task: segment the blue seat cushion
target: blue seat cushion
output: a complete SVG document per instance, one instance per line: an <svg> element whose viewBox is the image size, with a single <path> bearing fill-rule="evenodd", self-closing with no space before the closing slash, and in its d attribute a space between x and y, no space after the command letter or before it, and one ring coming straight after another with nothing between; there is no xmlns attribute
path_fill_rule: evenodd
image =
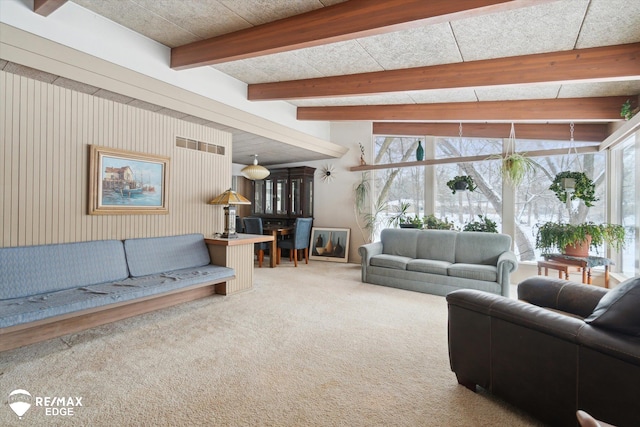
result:
<svg viewBox="0 0 640 427"><path fill-rule="evenodd" d="M0 300L24 297L83 286L119 280L129 276L122 242L118 240L104 240L96 241L8 248L0 248Z"/></svg>
<svg viewBox="0 0 640 427"><path fill-rule="evenodd" d="M136 278L127 278L113 282L72 288L48 293L0 301L0 328L31 322L78 311L160 294L194 285L213 281L218 282L226 278L231 279L235 273L233 269L214 265L209 265L200 267L183 269Z"/></svg>
<svg viewBox="0 0 640 427"><path fill-rule="evenodd" d="M210 264L210 256L202 234L187 234L181 235L164 237L128 239L124 241L124 247L129 270L131 276L137 277L160 273L168 271L202 266Z"/></svg>

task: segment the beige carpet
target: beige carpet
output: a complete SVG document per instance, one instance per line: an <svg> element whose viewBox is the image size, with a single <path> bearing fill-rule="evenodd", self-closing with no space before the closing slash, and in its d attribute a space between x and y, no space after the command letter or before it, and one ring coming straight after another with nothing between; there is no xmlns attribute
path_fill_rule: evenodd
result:
<svg viewBox="0 0 640 427"><path fill-rule="evenodd" d="M486 393L473 393L458 384L449 367L447 348L447 310L445 298L361 283L359 266L318 261L295 268L287 260L279 267L257 269L254 290L229 297L213 297L0 354L0 426L78 425L89 426L167 425L264 426L527 426L540 424ZM73 417L47 416L44 408L33 406L20 421L7 404L10 391L23 388L35 396L82 397L82 407L75 407Z"/></svg>

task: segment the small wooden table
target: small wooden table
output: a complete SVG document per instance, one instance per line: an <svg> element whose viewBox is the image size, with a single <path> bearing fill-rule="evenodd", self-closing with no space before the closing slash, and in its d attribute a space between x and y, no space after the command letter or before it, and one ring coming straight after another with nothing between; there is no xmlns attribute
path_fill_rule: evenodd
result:
<svg viewBox="0 0 640 427"><path fill-rule="evenodd" d="M278 236L283 236L291 234L294 230L294 226L268 225L264 225L263 230L264 234L269 234L273 237L273 241L271 242L270 257L270 267L273 268L281 261L277 258L277 244Z"/></svg>
<svg viewBox="0 0 640 427"><path fill-rule="evenodd" d="M609 265L614 264L612 260L604 257L593 256L583 257L577 257L560 254L546 254L544 257L546 261L554 261L560 263L582 268L582 283L587 284L592 284L591 267L604 266L605 276L605 288L609 288Z"/></svg>
<svg viewBox="0 0 640 427"><path fill-rule="evenodd" d="M238 238L223 238L217 237L205 238L205 242L208 247L212 263L218 265L226 266L235 270L236 279L226 282L225 287L220 289L216 288L216 292L227 295L246 290L251 289L253 285L254 263L254 243L267 242L274 240L273 236L248 234L238 234Z"/></svg>
<svg viewBox="0 0 640 427"><path fill-rule="evenodd" d="M537 265L538 271L538 275L541 275L542 271L541 271L544 267L544 275L548 276L548 269L558 270L558 276L561 280L563 277L562 273L564 273L564 278L569 281L569 271L570 265L562 263L555 261L538 261Z"/></svg>

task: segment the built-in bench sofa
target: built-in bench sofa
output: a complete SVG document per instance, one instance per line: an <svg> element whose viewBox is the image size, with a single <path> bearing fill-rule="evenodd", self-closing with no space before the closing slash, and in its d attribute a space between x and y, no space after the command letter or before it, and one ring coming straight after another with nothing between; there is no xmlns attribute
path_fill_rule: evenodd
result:
<svg viewBox="0 0 640 427"><path fill-rule="evenodd" d="M202 234L187 234L175 236L121 240L107 240L22 247L0 248L0 351L6 350L79 331L103 324L214 294L230 280L235 278L235 270L223 266L213 265Z"/></svg>

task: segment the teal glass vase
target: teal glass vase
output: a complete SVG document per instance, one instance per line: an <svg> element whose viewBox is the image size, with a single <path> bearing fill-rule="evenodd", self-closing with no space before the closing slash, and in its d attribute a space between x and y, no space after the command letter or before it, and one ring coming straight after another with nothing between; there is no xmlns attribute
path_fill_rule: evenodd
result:
<svg viewBox="0 0 640 427"><path fill-rule="evenodd" d="M416 150L416 159L417 161L421 161L424 160L424 149L421 143L421 141L418 141L418 146Z"/></svg>

